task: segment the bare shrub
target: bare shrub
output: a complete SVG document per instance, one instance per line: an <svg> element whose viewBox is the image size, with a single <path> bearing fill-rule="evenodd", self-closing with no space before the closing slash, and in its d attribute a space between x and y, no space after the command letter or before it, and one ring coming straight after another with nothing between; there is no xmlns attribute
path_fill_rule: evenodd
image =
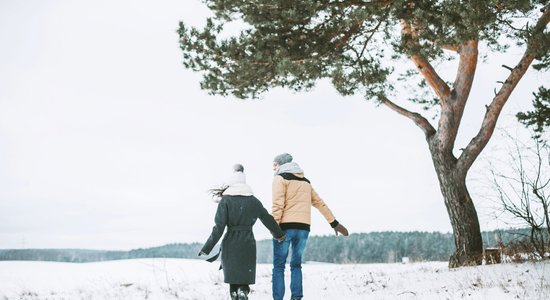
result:
<svg viewBox="0 0 550 300"><path fill-rule="evenodd" d="M501 246L505 255L514 260L524 261L528 259L545 259L550 251L550 160L550 148L545 139L532 135L531 139L524 143L520 142L506 131L505 135L511 143L508 153L508 160L506 164L498 168L493 165L491 169L493 186L501 205L502 212L520 222L520 226L528 228L526 235L521 239Z"/></svg>

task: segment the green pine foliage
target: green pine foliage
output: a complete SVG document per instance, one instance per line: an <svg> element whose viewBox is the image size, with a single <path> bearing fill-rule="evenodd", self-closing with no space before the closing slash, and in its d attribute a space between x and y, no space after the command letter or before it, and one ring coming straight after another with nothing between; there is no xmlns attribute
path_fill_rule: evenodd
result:
<svg viewBox="0 0 550 300"><path fill-rule="evenodd" d="M540 137L545 130L550 127L550 89L541 86L537 93L533 93L535 98L532 102L533 107L533 111L521 112L516 115L516 116L521 123L528 127L530 127L535 131L536 137Z"/></svg>
<svg viewBox="0 0 550 300"><path fill-rule="evenodd" d="M540 13L548 1L511 0L473 0L469 1L441 0L392 1L330 0L317 1L313 0L204 0L215 16L207 19L204 28L194 28L180 21L178 31L185 67L203 74L201 87L212 94L231 95L240 98L255 98L274 87L286 87L297 91L311 89L319 79L328 78L342 95L361 94L367 99L391 95L397 80L391 76L411 55L419 54L436 63L454 58L442 50L450 46L460 45L471 39L482 41L492 51L503 52L513 43L524 46L528 41L537 44L534 55L543 63L548 60L550 44L549 33L544 32L533 39L534 22L524 22ZM434 105L438 102L420 82L414 94L409 96L409 100L425 105ZM228 25L237 21L243 23L242 30L235 34L228 34L225 29ZM411 36L401 32L401 25L405 22L413 25L415 43L411 43ZM419 77L419 72L407 70L398 77L409 81Z"/></svg>

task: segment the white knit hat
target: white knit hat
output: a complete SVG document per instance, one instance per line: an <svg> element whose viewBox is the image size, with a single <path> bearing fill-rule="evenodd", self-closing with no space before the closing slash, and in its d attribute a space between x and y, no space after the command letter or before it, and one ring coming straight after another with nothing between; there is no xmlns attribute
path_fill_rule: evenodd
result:
<svg viewBox="0 0 550 300"><path fill-rule="evenodd" d="M239 184L245 184L246 182L246 177L244 173L244 168L242 164L235 164L233 167L233 172L227 182L228 185Z"/></svg>

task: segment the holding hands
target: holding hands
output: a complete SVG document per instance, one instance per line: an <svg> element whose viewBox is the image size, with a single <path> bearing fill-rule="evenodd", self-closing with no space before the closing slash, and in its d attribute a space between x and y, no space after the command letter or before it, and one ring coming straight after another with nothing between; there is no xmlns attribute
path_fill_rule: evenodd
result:
<svg viewBox="0 0 550 300"><path fill-rule="evenodd" d="M275 241L276 240L280 243L284 241L286 237L287 236L283 234L283 236L279 238L275 238L274 236Z"/></svg>

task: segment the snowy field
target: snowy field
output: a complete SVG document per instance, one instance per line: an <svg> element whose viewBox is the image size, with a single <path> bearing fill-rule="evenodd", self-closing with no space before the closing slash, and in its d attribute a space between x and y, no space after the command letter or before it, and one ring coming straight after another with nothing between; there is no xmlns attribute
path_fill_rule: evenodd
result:
<svg viewBox="0 0 550 300"><path fill-rule="evenodd" d="M303 265L305 299L317 300L326 299L511 299L550 299L550 261L535 263L490 265L449 270L444 262L434 262L403 264L351 264L347 265L307 263ZM14 299L27 300L46 299L50 300L71 299L190 299L228 299L228 285L223 283L223 277L217 262L211 264L200 260L172 259L137 259L129 260L78 264L72 263L46 262L0 261L0 300ZM259 264L256 284L251 286L250 299L270 299L270 288L271 265ZM287 290L289 272L287 267Z"/></svg>

